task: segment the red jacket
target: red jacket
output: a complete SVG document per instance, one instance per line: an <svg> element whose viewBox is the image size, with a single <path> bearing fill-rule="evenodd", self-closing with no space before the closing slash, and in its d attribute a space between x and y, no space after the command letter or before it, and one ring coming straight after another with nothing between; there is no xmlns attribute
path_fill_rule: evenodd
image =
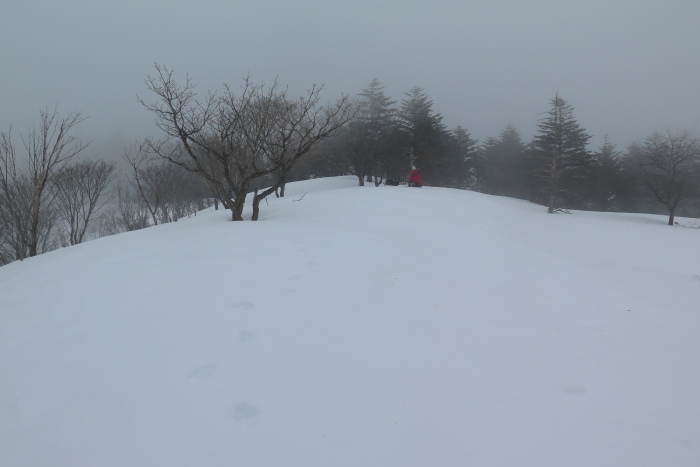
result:
<svg viewBox="0 0 700 467"><path fill-rule="evenodd" d="M421 183L421 178L417 170L415 169L413 169L411 173L409 181L415 183Z"/></svg>

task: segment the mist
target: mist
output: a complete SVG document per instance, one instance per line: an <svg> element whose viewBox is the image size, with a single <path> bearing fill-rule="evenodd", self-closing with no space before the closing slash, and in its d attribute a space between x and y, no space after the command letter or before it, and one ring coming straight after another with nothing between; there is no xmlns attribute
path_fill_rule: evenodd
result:
<svg viewBox="0 0 700 467"><path fill-rule="evenodd" d="M423 88L448 127L463 125L479 142L497 134L510 123L528 140L536 131L537 120L557 92L575 107L577 120L592 135L591 150L599 146L606 134L619 148L669 128L697 129L700 125L697 48L700 41L696 20L700 14L700 4L693 0L646 1L472 1L440 0L424 2L402 0L339 2L304 0L296 2L245 0L231 3L209 0L194 3L178 0L126 1L116 2L77 0L58 2L31 0L4 5L0 26L2 44L3 83L0 131L22 131L34 125L42 108L57 106L62 114L78 110L88 119L75 128L81 138L94 141L89 150L109 158L119 157L129 143L157 133L150 114L138 102L137 95L149 99L143 80L156 62L175 69L179 78L192 77L201 93L221 88L222 83L238 84L249 72L257 82L277 79L288 86L291 95L298 95L314 83L324 85L324 96L331 100L343 93L356 94L374 78L379 79L389 95L400 102L404 92L415 86Z"/></svg>

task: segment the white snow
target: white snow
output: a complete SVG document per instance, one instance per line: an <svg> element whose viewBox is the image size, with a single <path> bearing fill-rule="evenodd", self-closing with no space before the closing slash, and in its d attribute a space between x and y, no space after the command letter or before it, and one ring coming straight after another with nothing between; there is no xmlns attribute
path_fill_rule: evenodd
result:
<svg viewBox="0 0 700 467"><path fill-rule="evenodd" d="M356 178L342 177L289 184L286 197L263 203L260 222L230 222L227 211L208 211L180 222L93 241L0 268L0 467L194 466L343 466L694 467L700 465L700 232L694 220L680 219L682 226L668 227L664 216L580 212L549 216L543 206L464 191L433 188L355 186Z"/></svg>

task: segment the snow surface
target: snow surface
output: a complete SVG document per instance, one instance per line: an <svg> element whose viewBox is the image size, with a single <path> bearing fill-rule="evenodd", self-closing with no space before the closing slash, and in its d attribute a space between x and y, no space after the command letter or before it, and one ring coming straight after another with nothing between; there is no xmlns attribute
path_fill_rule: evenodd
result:
<svg viewBox="0 0 700 467"><path fill-rule="evenodd" d="M549 216L541 206L515 200L440 188L356 187L356 178L342 177L289 184L286 197L263 203L260 222L230 222L227 211L208 211L180 222L93 241L0 268L0 467L202 466L408 466L589 467L700 466L700 228L666 227L664 216L578 212Z"/></svg>

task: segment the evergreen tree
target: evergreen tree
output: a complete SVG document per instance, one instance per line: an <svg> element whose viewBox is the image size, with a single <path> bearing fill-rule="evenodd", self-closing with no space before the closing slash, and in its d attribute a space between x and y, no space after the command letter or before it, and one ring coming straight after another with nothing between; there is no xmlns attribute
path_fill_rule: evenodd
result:
<svg viewBox="0 0 700 467"><path fill-rule="evenodd" d="M479 166L477 146L477 141L472 139L468 131L460 126L458 126L449 132L449 138L447 146L446 157L444 168L444 173L441 178L443 179L441 184L447 187L477 190L479 186Z"/></svg>
<svg viewBox="0 0 700 467"><path fill-rule="evenodd" d="M497 182L494 179L497 172L493 169L496 164L495 153L496 155L499 139L495 137L488 137L481 145L478 150L479 155L477 167L480 183L478 191L490 194L497 194L496 189Z"/></svg>
<svg viewBox="0 0 700 467"><path fill-rule="evenodd" d="M625 184L623 181L623 164L620 156L620 152L616 150L616 146L610 142L608 135L605 135L603 144L595 155L596 167L596 176L595 174L596 186L592 200L597 210L604 211L618 211Z"/></svg>
<svg viewBox="0 0 700 467"><path fill-rule="evenodd" d="M416 87L405 93L406 98L402 100L398 115L399 128L404 137L406 154L407 158L405 168L407 172L413 167L417 167L421 172L425 181L430 184L439 184L441 172L445 171L446 159L445 148L447 141L448 133L443 124L441 114L433 112L432 107L433 103L424 92L422 88Z"/></svg>
<svg viewBox="0 0 700 467"><path fill-rule="evenodd" d="M377 79L373 79L369 84L359 95L362 99L360 102L360 108L357 119L362 122L375 134L381 135L394 125L395 110L392 106L397 102L384 94L383 87Z"/></svg>
<svg viewBox="0 0 700 467"><path fill-rule="evenodd" d="M535 138L533 148L534 154L541 162L539 169L539 177L542 181L549 213L553 213L566 206L570 208L579 208L584 207L589 192L594 170L594 160L591 154L587 151L586 147L591 136L584 129L580 127L573 115L573 107L557 94L550 100L551 108L538 123L539 133Z"/></svg>
<svg viewBox="0 0 700 467"><path fill-rule="evenodd" d="M394 116L396 111L392 106L396 103L384 94L383 88L378 80L374 79L359 95L358 111L355 117L346 128L344 134L344 142L346 154L351 171L358 177L359 185L363 186L365 178L381 178L385 173L391 145L389 141L395 126Z"/></svg>
<svg viewBox="0 0 700 467"><path fill-rule="evenodd" d="M483 170L484 188L487 193L518 198L527 198L529 193L527 180L529 173L527 161L525 157L525 146L521 139L520 134L512 125L508 125L500 134L499 138L490 138L483 147L484 155Z"/></svg>

